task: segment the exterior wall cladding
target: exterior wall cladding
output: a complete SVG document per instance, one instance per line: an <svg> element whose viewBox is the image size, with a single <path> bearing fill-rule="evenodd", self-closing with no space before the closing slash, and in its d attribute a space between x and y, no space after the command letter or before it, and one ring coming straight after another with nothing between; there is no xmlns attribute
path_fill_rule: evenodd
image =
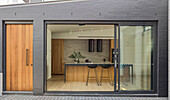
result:
<svg viewBox="0 0 170 100"><path fill-rule="evenodd" d="M44 92L44 57L45 59L44 52L45 51L44 46L45 41L44 38L44 23L46 20L67 21L88 21L124 21L128 22L141 21L157 21L158 43L157 49L158 53L158 63L157 61L158 67L158 96L168 96L168 0L93 0L89 1L69 2L59 3L55 2L46 4L32 4L22 5L6 6L0 7L0 64L0 73L3 73L3 22L9 20L33 20L33 43L34 51L33 49L34 54L33 58L34 70L34 75L33 73L34 78L33 83L34 87L33 92L35 94L42 95Z"/></svg>

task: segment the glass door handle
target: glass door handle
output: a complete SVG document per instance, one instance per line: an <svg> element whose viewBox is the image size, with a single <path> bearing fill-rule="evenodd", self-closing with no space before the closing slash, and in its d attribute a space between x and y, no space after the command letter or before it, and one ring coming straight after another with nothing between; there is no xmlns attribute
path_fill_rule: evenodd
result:
<svg viewBox="0 0 170 100"><path fill-rule="evenodd" d="M117 68L117 60L115 60L115 68Z"/></svg>
<svg viewBox="0 0 170 100"><path fill-rule="evenodd" d="M28 49L26 49L26 66L28 66Z"/></svg>

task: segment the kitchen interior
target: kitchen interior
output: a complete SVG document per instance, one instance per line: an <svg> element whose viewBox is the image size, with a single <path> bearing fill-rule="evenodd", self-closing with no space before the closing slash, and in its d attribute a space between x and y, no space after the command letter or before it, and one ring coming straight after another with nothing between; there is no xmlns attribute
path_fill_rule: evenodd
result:
<svg viewBox="0 0 170 100"><path fill-rule="evenodd" d="M114 72L114 65L113 60L114 52L114 25L95 25L73 24L74 25L68 24L47 24L47 91L114 91L114 79L115 81ZM120 67L120 83L121 90L135 89L141 89L141 84L139 87L136 83L141 83L141 81L144 81L144 76L139 75L140 78L134 77L136 73L134 72L139 69L133 66L133 70L129 67L122 67L122 64ZM131 36L131 38L124 39L126 46L120 48L122 48L121 52L123 51L124 55L120 55L122 59L126 59L126 64L131 64L135 63L130 61L134 52L131 45L129 45L135 42L133 40L135 32L134 30L132 38L132 34L126 36L126 37ZM126 27L122 27L120 32L126 31L123 33L132 33L133 28ZM116 70L117 74L116 80L118 84L118 70ZM102 67L105 65L112 65L106 68ZM94 66L89 67L90 63L91 65L98 65L93 68ZM118 48L118 39L116 39L117 43L117 50ZM147 84L147 89L150 88ZM121 42L122 46L123 46L123 42ZM122 58L126 55L127 57ZM129 43L126 41L130 41ZM130 50L127 52L125 51Z"/></svg>

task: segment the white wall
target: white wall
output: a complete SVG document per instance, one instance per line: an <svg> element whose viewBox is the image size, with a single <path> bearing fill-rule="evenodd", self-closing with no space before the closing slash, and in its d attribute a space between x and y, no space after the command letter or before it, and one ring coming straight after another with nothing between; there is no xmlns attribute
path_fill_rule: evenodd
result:
<svg viewBox="0 0 170 100"><path fill-rule="evenodd" d="M51 78L51 31L47 29L47 79Z"/></svg>

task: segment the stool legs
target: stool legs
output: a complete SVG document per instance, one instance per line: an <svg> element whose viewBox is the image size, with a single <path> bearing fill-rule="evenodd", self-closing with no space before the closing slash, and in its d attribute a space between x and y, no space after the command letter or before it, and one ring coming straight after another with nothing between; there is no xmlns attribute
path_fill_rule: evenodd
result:
<svg viewBox="0 0 170 100"><path fill-rule="evenodd" d="M110 70L108 68L108 73L110 74L109 77L109 81L112 86L113 86L112 78L112 74Z"/></svg>
<svg viewBox="0 0 170 100"><path fill-rule="evenodd" d="M109 82L113 87L112 76L110 75L112 75L110 70L108 69L110 68L107 68L108 74ZM102 79L104 78L103 75L103 68L102 68L100 81L100 86L102 86Z"/></svg>
<svg viewBox="0 0 170 100"><path fill-rule="evenodd" d="M88 81L89 77L90 68L88 68L88 73L87 78L86 87L88 85Z"/></svg>
<svg viewBox="0 0 170 100"><path fill-rule="evenodd" d="M96 67L95 70L95 77L93 78L96 78L96 82L98 86L99 86L97 74ZM88 86L88 81L90 77L89 78L90 68L88 68L88 72L87 79L86 86Z"/></svg>
<svg viewBox="0 0 170 100"><path fill-rule="evenodd" d="M97 74L96 67L95 69L96 81L97 85L99 86Z"/></svg>
<svg viewBox="0 0 170 100"><path fill-rule="evenodd" d="M100 84L100 86L102 86L102 82L103 74L103 69L102 67L101 73Z"/></svg>

